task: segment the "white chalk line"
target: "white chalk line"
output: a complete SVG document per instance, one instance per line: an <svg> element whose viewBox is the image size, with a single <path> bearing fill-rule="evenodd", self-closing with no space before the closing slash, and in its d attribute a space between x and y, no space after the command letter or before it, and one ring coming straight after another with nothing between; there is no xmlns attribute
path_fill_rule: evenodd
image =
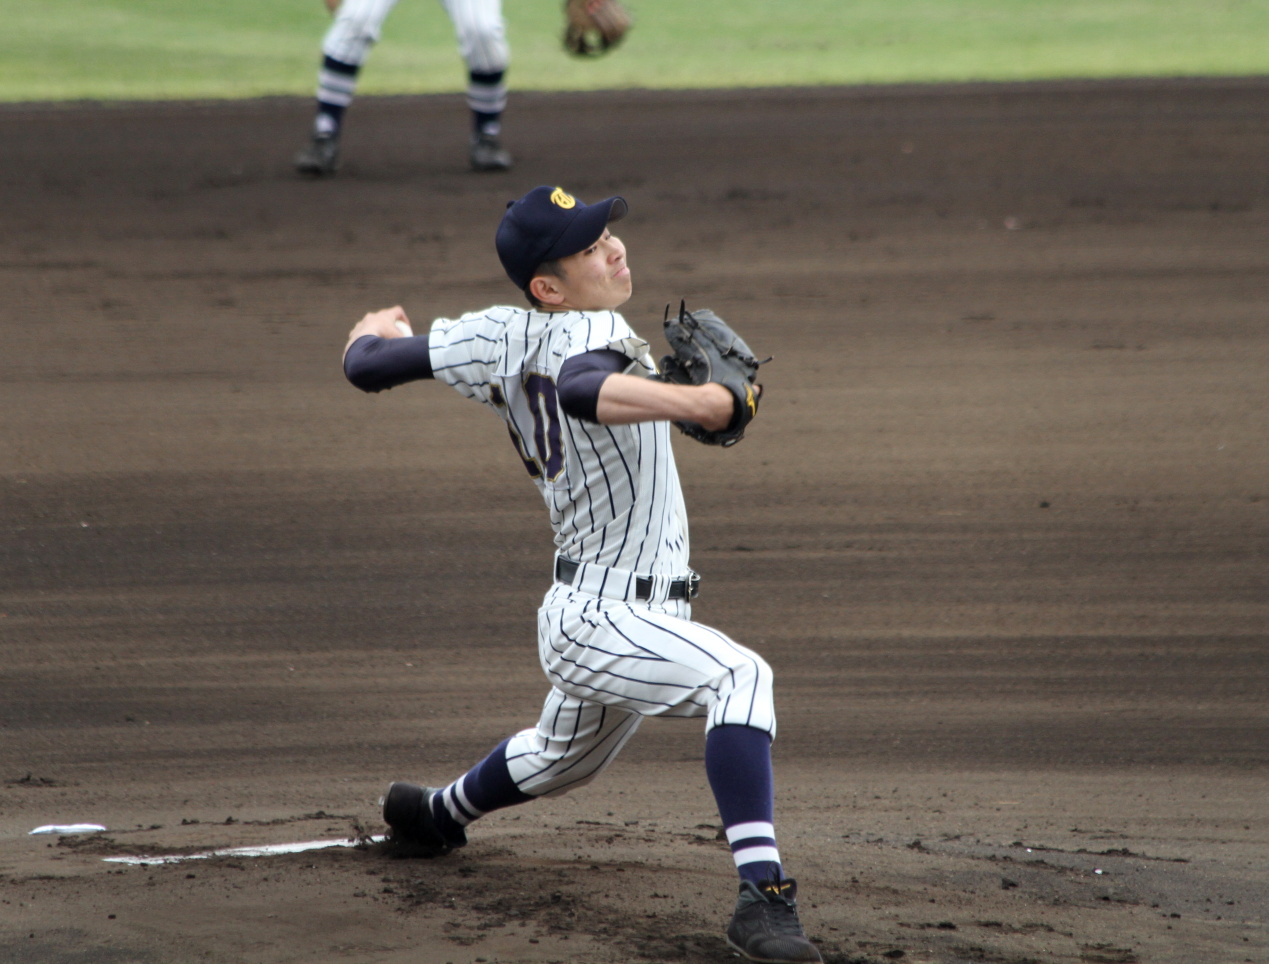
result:
<svg viewBox="0 0 1269 964"><path fill-rule="evenodd" d="M353 838L219 849L199 853L175 855L105 857L103 861L133 865L148 865L177 863L221 857L237 857L250 858L303 852L338 847L354 847L361 843L376 843L384 841L383 835L367 838Z"/></svg>

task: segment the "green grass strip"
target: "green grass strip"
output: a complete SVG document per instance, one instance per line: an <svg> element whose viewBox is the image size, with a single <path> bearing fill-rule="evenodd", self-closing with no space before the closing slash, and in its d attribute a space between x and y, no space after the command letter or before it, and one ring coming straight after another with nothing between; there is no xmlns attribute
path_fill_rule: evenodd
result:
<svg viewBox="0 0 1269 964"><path fill-rule="evenodd" d="M726 0L628 0L637 25L623 46L597 61L572 59L560 48L561 6L557 0L504 0L513 54L512 89L577 90L638 87L679 88L1162 76L1236 76L1269 74L1269 0ZM321 36L330 18L319 0L0 0L0 100L223 98L312 93ZM465 83L449 21L436 0L400 0L362 74L362 94L458 91Z"/></svg>

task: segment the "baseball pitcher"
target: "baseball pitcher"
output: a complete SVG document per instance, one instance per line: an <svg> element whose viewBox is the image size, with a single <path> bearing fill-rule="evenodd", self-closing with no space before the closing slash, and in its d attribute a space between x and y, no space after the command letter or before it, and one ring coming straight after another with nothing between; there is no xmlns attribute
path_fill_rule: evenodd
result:
<svg viewBox="0 0 1269 964"><path fill-rule="evenodd" d="M709 311L666 313L666 334L673 350L657 367L650 348L617 311L632 295L632 279L625 248L609 227L627 213L627 201L615 196L589 206L558 187L540 186L508 206L496 234L496 249L507 274L529 307L502 305L435 322L416 336L400 306L370 313L352 328L345 351L344 372L355 386L373 393L417 379L439 379L503 420L520 461L546 502L556 549L537 619L539 658L550 685L538 723L508 737L465 774L443 787L393 782L382 804L393 842L421 856L441 856L466 843L468 826L493 811L584 786L608 766L647 716L699 718L705 723L705 768L740 878L739 897L725 935L731 946L752 961L821 962L798 919L795 882L785 876L776 840L770 747L776 731L771 668L756 652L690 617L700 578L690 567L688 523L671 443L672 425L704 443L735 444L759 409L758 361L724 321Z"/></svg>

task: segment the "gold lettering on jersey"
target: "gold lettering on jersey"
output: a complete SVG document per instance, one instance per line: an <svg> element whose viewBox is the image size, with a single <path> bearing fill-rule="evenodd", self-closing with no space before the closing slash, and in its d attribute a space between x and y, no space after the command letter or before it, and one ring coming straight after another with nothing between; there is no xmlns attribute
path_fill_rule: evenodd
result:
<svg viewBox="0 0 1269 964"><path fill-rule="evenodd" d="M575 198L568 194L561 187L556 187L550 196L550 201L557 206L566 209L572 209L576 204Z"/></svg>

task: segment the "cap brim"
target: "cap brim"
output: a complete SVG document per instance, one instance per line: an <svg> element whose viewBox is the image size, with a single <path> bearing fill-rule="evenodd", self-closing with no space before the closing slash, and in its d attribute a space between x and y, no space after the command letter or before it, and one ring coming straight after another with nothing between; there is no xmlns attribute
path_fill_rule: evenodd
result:
<svg viewBox="0 0 1269 964"><path fill-rule="evenodd" d="M551 261L570 256L588 248L601 237L607 225L624 217L628 212L628 205L624 198L616 196L583 207L575 216L565 230L543 257L541 261Z"/></svg>

